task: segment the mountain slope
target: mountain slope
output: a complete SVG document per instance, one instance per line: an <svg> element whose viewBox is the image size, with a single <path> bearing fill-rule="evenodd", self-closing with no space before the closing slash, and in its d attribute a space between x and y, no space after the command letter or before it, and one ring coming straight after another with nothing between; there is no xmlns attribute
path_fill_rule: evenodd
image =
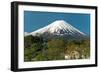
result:
<svg viewBox="0 0 100 73"><path fill-rule="evenodd" d="M68 38L68 39L71 38L76 38L74 39L82 38L86 36L86 34L85 34L74 27L68 23L63 20L57 20L52 23L46 26L35 31L30 33L30 35L37 36L41 36L46 39L51 38L61 37Z"/></svg>
<svg viewBox="0 0 100 73"><path fill-rule="evenodd" d="M29 36L30 34L31 33L25 32L24 31L24 36Z"/></svg>
<svg viewBox="0 0 100 73"><path fill-rule="evenodd" d="M85 34L72 26L68 23L63 20L58 20L52 23L47 26L44 27L40 29L30 33L30 34L34 36L39 35L46 34L59 35L68 35L77 36L75 35L80 36L85 36Z"/></svg>

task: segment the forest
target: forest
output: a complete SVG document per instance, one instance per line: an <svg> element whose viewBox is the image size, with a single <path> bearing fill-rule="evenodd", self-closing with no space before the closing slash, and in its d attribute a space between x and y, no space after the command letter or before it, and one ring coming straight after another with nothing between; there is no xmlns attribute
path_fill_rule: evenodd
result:
<svg viewBox="0 0 100 73"><path fill-rule="evenodd" d="M91 39L87 38L80 40L74 40L68 41L64 39L57 39L59 38L55 39L51 39L47 41L43 41L45 40L41 37L29 35L30 36L25 36L24 39L24 60L25 62L36 61L45 61L60 60L66 60L81 59L89 59L90 57L90 40Z"/></svg>

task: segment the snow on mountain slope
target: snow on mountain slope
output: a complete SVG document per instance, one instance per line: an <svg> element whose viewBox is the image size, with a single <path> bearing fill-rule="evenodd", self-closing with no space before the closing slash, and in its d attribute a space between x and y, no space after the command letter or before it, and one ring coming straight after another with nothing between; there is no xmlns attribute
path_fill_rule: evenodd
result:
<svg viewBox="0 0 100 73"><path fill-rule="evenodd" d="M24 32L24 36L27 36L31 34L27 32Z"/></svg>
<svg viewBox="0 0 100 73"><path fill-rule="evenodd" d="M46 26L35 31L30 33L30 34L34 36L38 34L39 35L46 33L49 33L55 35L74 35L85 36L85 34L77 29L75 28L71 25L63 20L57 20L52 23Z"/></svg>

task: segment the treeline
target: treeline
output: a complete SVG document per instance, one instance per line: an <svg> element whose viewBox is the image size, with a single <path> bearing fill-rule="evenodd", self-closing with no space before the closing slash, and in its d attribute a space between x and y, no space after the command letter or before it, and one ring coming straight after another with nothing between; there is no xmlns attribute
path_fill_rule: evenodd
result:
<svg viewBox="0 0 100 73"><path fill-rule="evenodd" d="M24 48L25 46L24 51L24 61L41 61L56 60L62 60L66 59L65 57L66 54L68 57L67 59L83 59L83 58L85 59L90 57L90 40L88 39L83 40L79 41L74 40L72 41L67 41L63 39L52 39L48 41L44 41L42 37L32 36L28 36L24 37Z"/></svg>

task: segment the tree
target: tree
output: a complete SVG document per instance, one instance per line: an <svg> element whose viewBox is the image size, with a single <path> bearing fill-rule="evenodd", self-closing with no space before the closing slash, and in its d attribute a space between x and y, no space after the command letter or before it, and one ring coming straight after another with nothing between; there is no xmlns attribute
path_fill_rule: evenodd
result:
<svg viewBox="0 0 100 73"><path fill-rule="evenodd" d="M29 48L33 42L34 39L32 35L28 36L25 36L24 39L24 46L25 48Z"/></svg>
<svg viewBox="0 0 100 73"><path fill-rule="evenodd" d="M32 49L26 48L24 50L24 61L32 61L32 55L33 57L32 53L33 53Z"/></svg>
<svg viewBox="0 0 100 73"><path fill-rule="evenodd" d="M43 45L43 39L40 37L34 36L36 37L31 36L27 36L26 38L25 36L25 42L24 40L25 45L24 54L25 59L23 60L27 61L31 61L36 60L34 59L36 55L37 57L38 51L41 51L43 47L42 43Z"/></svg>
<svg viewBox="0 0 100 73"><path fill-rule="evenodd" d="M50 40L52 41L48 41L47 46L48 44L48 51L47 49L48 54L49 55L47 55L49 60L57 60L64 59L64 41L63 40L55 39Z"/></svg>
<svg viewBox="0 0 100 73"><path fill-rule="evenodd" d="M90 40L88 39L82 39L84 40L76 41L78 40L69 41L66 45L65 54L69 55L70 56L72 55L70 54L74 51L78 52L80 57L78 58L81 59L85 58L86 59L90 57Z"/></svg>

